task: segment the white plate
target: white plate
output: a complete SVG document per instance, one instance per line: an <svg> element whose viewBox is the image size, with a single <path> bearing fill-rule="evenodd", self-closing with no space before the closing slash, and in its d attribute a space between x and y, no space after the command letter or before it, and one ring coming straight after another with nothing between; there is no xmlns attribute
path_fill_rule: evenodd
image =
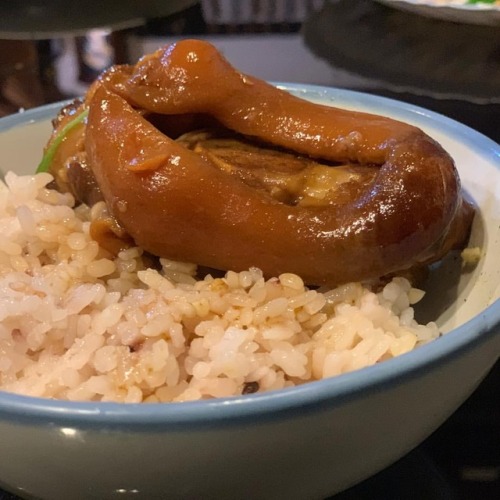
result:
<svg viewBox="0 0 500 500"><path fill-rule="evenodd" d="M440 2L429 0L378 0L379 2L398 9L413 12L428 17L460 23L496 26L500 26L500 6L486 3L467 4L464 0L453 0Z"/></svg>

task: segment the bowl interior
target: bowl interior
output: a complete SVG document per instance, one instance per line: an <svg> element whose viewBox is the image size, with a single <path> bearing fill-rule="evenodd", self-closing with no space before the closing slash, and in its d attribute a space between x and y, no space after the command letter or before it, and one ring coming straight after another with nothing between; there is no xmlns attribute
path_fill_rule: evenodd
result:
<svg viewBox="0 0 500 500"><path fill-rule="evenodd" d="M449 331L471 319L497 300L500 295L500 188L500 146L484 136L450 119L418 107L379 97L343 90L311 86L284 84L280 86L301 97L325 104L384 115L411 123L421 128L442 145L454 158L467 196L474 202L478 209L474 222L469 246L478 247L482 255L477 266L463 267L460 255L450 256L432 270L426 288L427 294L417 310L418 320L423 321L436 321L444 332ZM51 130L51 121L62 104L53 104L0 120L0 173L5 174L9 169L21 174L32 174L35 170Z"/></svg>

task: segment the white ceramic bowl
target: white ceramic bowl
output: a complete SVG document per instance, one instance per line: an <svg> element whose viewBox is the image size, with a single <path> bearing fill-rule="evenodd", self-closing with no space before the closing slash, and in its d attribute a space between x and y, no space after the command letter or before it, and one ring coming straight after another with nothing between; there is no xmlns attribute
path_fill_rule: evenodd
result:
<svg viewBox="0 0 500 500"><path fill-rule="evenodd" d="M485 137L456 122L423 109L374 96L321 87L284 85L290 91L315 101L387 115L416 124L438 140L454 156L466 190L481 209L474 223L471 243L482 247L482 258L475 269L460 273L452 261L435 270L422 315L435 317L446 334L435 341L392 360L348 374L286 390L211 401L164 404L71 403L0 393L0 486L23 496L47 499L168 498L229 498L318 499L334 494L379 471L410 451L447 419L474 390L500 356L500 326L500 147ZM60 105L53 105L0 120L0 170L33 173L50 130L50 122Z"/></svg>

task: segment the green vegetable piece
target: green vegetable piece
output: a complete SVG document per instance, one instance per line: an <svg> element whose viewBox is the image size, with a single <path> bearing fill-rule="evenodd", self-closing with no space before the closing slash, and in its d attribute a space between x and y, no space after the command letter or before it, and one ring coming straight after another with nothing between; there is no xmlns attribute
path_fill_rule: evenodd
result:
<svg viewBox="0 0 500 500"><path fill-rule="evenodd" d="M55 155L61 143L69 132L86 119L88 115L89 110L87 108L80 113L63 127L60 131L55 138L52 143L46 151L42 159L37 168L36 173L46 172L49 171L51 165Z"/></svg>
<svg viewBox="0 0 500 500"><path fill-rule="evenodd" d="M491 4L495 3L496 0L468 0L467 3L470 4L483 3L487 3Z"/></svg>

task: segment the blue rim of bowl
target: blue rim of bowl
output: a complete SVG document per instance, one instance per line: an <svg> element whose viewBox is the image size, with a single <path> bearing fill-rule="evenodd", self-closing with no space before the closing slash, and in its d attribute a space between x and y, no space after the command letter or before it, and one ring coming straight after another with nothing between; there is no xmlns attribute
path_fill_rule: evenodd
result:
<svg viewBox="0 0 500 500"><path fill-rule="evenodd" d="M262 393L193 402L143 404L100 402L71 402L26 396L0 391L0 421L9 420L22 424L74 426L79 428L148 431L153 429L192 430L249 422L255 423L267 420L292 418L326 408L330 409L369 393L387 390L432 369L446 361L450 362L490 341L496 350L500 342L492 342L500 336L500 298L493 303L472 319L441 337L413 351L381 363L327 379L310 382L295 387ZM480 133L452 119L420 107L386 98L354 91L313 85L300 85L285 83L274 83L279 87L302 96L334 104L338 99L344 106L351 101L357 105L379 108L376 112L390 112L408 118L417 116L429 125L438 125L443 129L483 155L489 155L500 164L500 146ZM54 103L0 119L0 134L14 127L53 118L63 103ZM498 351L493 357L500 357Z"/></svg>

